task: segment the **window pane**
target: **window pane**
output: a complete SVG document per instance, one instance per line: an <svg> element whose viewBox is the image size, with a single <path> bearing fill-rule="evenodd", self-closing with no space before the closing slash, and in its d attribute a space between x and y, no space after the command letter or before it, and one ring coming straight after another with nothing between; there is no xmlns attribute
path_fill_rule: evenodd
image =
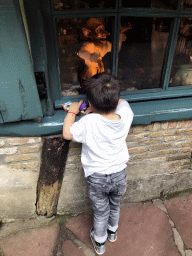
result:
<svg viewBox="0 0 192 256"><path fill-rule="evenodd" d="M192 0L184 0L184 6L183 6L185 10L190 9L192 8Z"/></svg>
<svg viewBox="0 0 192 256"><path fill-rule="evenodd" d="M95 1L87 0L82 1L80 0L54 0L54 6L56 11L62 10L75 9L81 9L98 8L100 9L105 8L115 8L115 0L109 1L105 0L93 0Z"/></svg>
<svg viewBox="0 0 192 256"><path fill-rule="evenodd" d="M172 66L170 84L169 86L177 86L192 85L192 18L182 18L181 21L180 25L180 29L178 37Z"/></svg>
<svg viewBox="0 0 192 256"><path fill-rule="evenodd" d="M132 1L122 0L122 7L137 8L149 8L166 9L177 9L178 1L179 0L144 0L146 1L140 0Z"/></svg>
<svg viewBox="0 0 192 256"><path fill-rule="evenodd" d="M63 96L69 95L73 95L84 92L84 81L93 75L99 72L111 72L110 67L111 69L111 37L113 20L110 16L106 18L81 18L57 19L58 37L58 43L60 78L61 90ZM81 90L79 88L81 84Z"/></svg>
<svg viewBox="0 0 192 256"><path fill-rule="evenodd" d="M123 90L140 89L160 88L160 80L164 57L171 23L172 19L168 18L154 18L132 17L134 18L127 17L123 17L120 24L124 27L129 21L132 25L132 28L126 32L126 40L123 42L122 47L119 53L119 59L118 76L122 79Z"/></svg>

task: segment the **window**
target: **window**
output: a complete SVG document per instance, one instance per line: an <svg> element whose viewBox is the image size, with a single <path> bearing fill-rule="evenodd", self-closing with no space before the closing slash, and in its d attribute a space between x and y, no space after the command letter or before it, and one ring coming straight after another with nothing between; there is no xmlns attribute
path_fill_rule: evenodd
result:
<svg viewBox="0 0 192 256"><path fill-rule="evenodd" d="M59 100L67 96L72 96L81 94L79 90L81 79L80 75L85 64L85 60L81 57L80 50L84 47L86 40L81 40L82 32L86 27L90 19L97 19L104 24L104 28L107 33L105 40L111 45L111 49L104 53L102 57L102 63L104 70L118 76L122 82L122 87L123 93L130 100L149 100L154 99L187 96L192 94L191 86L192 82L183 78L185 72L189 77L192 72L190 68L192 58L190 57L191 51L191 33L190 26L192 13L190 1L169 0L129 1L91 1L87 0L83 1L77 0L70 1L64 0L52 0L49 6L45 0L41 0L42 11L43 15L45 30L49 30L49 36L46 40L50 41L48 47L56 50L48 50L48 54L53 62L49 64L49 73L53 74L53 78L49 77L53 100ZM124 38L121 42L121 32L124 28ZM49 18L53 22L47 22Z"/></svg>
<svg viewBox="0 0 192 256"><path fill-rule="evenodd" d="M192 84L192 18L181 18L180 22L179 33L178 35L176 47L174 55L172 67L170 80L169 82L169 86L191 86Z"/></svg>

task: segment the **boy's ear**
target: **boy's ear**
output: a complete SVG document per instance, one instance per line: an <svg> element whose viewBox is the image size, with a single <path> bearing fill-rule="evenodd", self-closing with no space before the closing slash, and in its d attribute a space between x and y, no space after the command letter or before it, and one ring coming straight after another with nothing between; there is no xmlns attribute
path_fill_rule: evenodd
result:
<svg viewBox="0 0 192 256"><path fill-rule="evenodd" d="M90 30L86 28L82 28L83 35L86 37L89 37L89 35L91 31Z"/></svg>

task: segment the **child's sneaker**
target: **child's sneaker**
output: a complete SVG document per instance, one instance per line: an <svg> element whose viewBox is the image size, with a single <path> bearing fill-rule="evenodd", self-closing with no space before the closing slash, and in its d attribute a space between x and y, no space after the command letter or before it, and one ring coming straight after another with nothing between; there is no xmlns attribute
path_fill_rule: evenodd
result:
<svg viewBox="0 0 192 256"><path fill-rule="evenodd" d="M113 232L109 230L107 230L108 236L108 240L111 242L115 242L117 239L117 231L115 232Z"/></svg>
<svg viewBox="0 0 192 256"><path fill-rule="evenodd" d="M104 254L106 246L104 241L104 243L97 243L99 242L95 241L94 236L94 228L92 228L90 234L91 239L95 250L97 254L101 255Z"/></svg>

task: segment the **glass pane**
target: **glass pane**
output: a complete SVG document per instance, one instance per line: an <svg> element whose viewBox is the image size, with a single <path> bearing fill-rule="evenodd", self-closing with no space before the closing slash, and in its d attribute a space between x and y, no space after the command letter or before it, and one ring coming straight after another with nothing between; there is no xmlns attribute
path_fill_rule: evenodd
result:
<svg viewBox="0 0 192 256"><path fill-rule="evenodd" d="M140 0L132 1L122 0L122 7L137 8L149 8L166 9L177 9L178 4L178 0L144 0L146 1Z"/></svg>
<svg viewBox="0 0 192 256"><path fill-rule="evenodd" d="M185 10L190 9L192 8L192 0L184 0L184 6L183 7Z"/></svg>
<svg viewBox="0 0 192 256"><path fill-rule="evenodd" d="M126 32L126 40L122 44L121 49L119 53L119 59L118 76L122 79L123 90L143 89L158 88L160 87L160 82L161 74L167 43L170 27L172 19L168 18L154 18L132 17L134 18L127 17L123 17L121 21L121 25L123 26L129 22L132 24L132 28Z"/></svg>
<svg viewBox="0 0 192 256"><path fill-rule="evenodd" d="M111 66L111 37L113 20L110 16L106 18L81 18L57 19L58 43L59 61L60 77L61 91L63 96L70 95L74 95L80 93L84 93L84 81L93 75L97 74L99 72L111 72L110 68Z"/></svg>
<svg viewBox="0 0 192 256"><path fill-rule="evenodd" d="M54 0L54 6L56 11L62 10L75 9L83 9L96 8L100 9L105 8L115 8L115 0L109 1L105 0L93 0L95 1L87 0L82 1L80 0Z"/></svg>
<svg viewBox="0 0 192 256"><path fill-rule="evenodd" d="M174 57L172 66L170 82L169 86L177 86L192 85L192 18L182 18L181 21L180 25L180 29L177 41Z"/></svg>

